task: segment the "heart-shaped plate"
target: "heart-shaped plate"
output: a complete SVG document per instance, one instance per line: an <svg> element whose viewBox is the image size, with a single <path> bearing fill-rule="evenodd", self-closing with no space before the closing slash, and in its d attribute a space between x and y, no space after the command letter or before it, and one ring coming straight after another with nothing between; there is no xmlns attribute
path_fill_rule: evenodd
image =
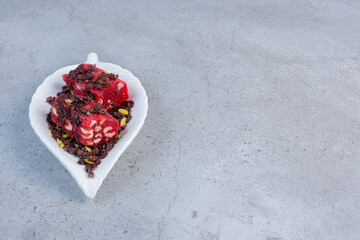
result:
<svg viewBox="0 0 360 240"><path fill-rule="evenodd" d="M40 139L50 151L61 163L68 171L75 180L86 196L90 198L94 198L103 181L106 177L121 155L131 143L142 127L147 114L148 105L148 101L146 93L139 80L129 71L115 64L98 61L98 56L94 53L89 53L86 63L96 64L96 66L110 73L118 74L120 79L126 82L129 92L130 99L134 100L134 106L131 111L132 115L132 120L128 123L127 127L123 132L123 136L109 153L107 157L102 160L102 162L95 171L95 178L88 178L83 165L77 164L78 158L66 152L58 146L56 142L48 131L48 125L46 119L46 115L50 110L50 106L46 101L47 96L54 96L61 91L61 87L65 85L61 75L68 73L71 70L76 68L79 64L65 67L58 70L54 73L46 78L42 84L37 89L32 98L29 108L29 115L31 126Z"/></svg>

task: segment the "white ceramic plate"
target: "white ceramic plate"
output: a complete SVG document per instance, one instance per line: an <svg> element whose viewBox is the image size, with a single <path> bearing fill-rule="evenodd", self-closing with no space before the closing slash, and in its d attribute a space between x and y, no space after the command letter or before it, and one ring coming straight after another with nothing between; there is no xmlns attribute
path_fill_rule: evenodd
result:
<svg viewBox="0 0 360 240"><path fill-rule="evenodd" d="M103 181L126 148L129 146L142 127L147 114L148 102L146 93L139 80L129 71L115 64L98 61L98 56L94 53L89 53L86 63L96 64L100 68L111 73L118 74L120 79L126 82L128 87L130 97L135 103L132 109L132 118L123 134L121 139L110 152L94 172L96 177L89 179L83 165L77 165L78 158L62 150L48 132L48 125L46 119L46 115L50 110L50 106L46 101L47 96L56 96L57 92L61 91L61 87L65 85L62 75L77 67L79 64L65 67L58 70L54 73L46 78L42 84L37 89L32 98L29 108L29 116L32 127L40 139L50 151L61 163L68 171L75 180L86 196L90 198L94 198Z"/></svg>

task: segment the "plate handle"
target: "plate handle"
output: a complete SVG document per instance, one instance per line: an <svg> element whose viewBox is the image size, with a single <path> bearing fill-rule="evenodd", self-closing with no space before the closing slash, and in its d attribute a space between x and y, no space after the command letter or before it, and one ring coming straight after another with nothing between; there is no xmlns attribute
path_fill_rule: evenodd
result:
<svg viewBox="0 0 360 240"><path fill-rule="evenodd" d="M89 53L86 61L86 62L92 64L97 64L99 62L98 55L96 53L93 52Z"/></svg>

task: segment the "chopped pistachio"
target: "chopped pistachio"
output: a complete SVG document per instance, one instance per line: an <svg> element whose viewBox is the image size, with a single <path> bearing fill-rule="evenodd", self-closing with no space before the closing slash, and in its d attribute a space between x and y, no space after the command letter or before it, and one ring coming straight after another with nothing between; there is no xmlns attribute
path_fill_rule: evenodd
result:
<svg viewBox="0 0 360 240"><path fill-rule="evenodd" d="M52 133L51 130L47 131L51 134Z"/></svg>
<svg viewBox="0 0 360 240"><path fill-rule="evenodd" d="M71 103L73 102L69 99L66 99L65 102L67 103Z"/></svg>
<svg viewBox="0 0 360 240"><path fill-rule="evenodd" d="M125 118L122 118L120 122L120 126L122 127L126 125L126 122L127 118L123 117Z"/></svg>
<svg viewBox="0 0 360 240"><path fill-rule="evenodd" d="M62 137L64 138L68 138L70 136L67 134L63 134Z"/></svg>
<svg viewBox="0 0 360 240"><path fill-rule="evenodd" d="M57 144L61 147L59 148L63 149L65 145L64 144L64 143L57 138Z"/></svg>
<svg viewBox="0 0 360 240"><path fill-rule="evenodd" d="M86 157L84 160L84 161L89 164L93 164L95 163L88 160L87 159Z"/></svg>
<svg viewBox="0 0 360 240"><path fill-rule="evenodd" d="M75 144L75 147L78 148L79 147L78 144Z"/></svg>
<svg viewBox="0 0 360 240"><path fill-rule="evenodd" d="M56 127L57 130L61 130L61 128L57 126Z"/></svg>
<svg viewBox="0 0 360 240"><path fill-rule="evenodd" d="M128 115L129 111L128 113L128 110L121 108L119 108L118 111L120 114Z"/></svg>
<svg viewBox="0 0 360 240"><path fill-rule="evenodd" d="M117 139L120 140L122 138L122 134L120 133L117 135Z"/></svg>
<svg viewBox="0 0 360 240"><path fill-rule="evenodd" d="M92 150L92 149L86 146L85 145L85 149L89 152L93 151Z"/></svg>

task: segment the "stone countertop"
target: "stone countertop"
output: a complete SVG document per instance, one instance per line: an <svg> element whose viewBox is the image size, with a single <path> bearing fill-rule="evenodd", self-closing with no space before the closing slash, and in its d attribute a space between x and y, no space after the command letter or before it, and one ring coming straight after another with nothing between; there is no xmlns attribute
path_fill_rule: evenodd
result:
<svg viewBox="0 0 360 240"><path fill-rule="evenodd" d="M78 1L5 1L0 4L0 69L2 92L0 96L0 239L255 239L274 240L297 239L358 239L360 234L360 160L360 40L360 2L336 0L322 1L143 1L89 1L85 4ZM143 83L149 98L149 112L144 127L107 177L94 200L87 199L62 165L42 144L30 127L28 109L31 97L43 79L59 68L84 61L89 52L96 52L101 60L116 63L131 71Z"/></svg>

